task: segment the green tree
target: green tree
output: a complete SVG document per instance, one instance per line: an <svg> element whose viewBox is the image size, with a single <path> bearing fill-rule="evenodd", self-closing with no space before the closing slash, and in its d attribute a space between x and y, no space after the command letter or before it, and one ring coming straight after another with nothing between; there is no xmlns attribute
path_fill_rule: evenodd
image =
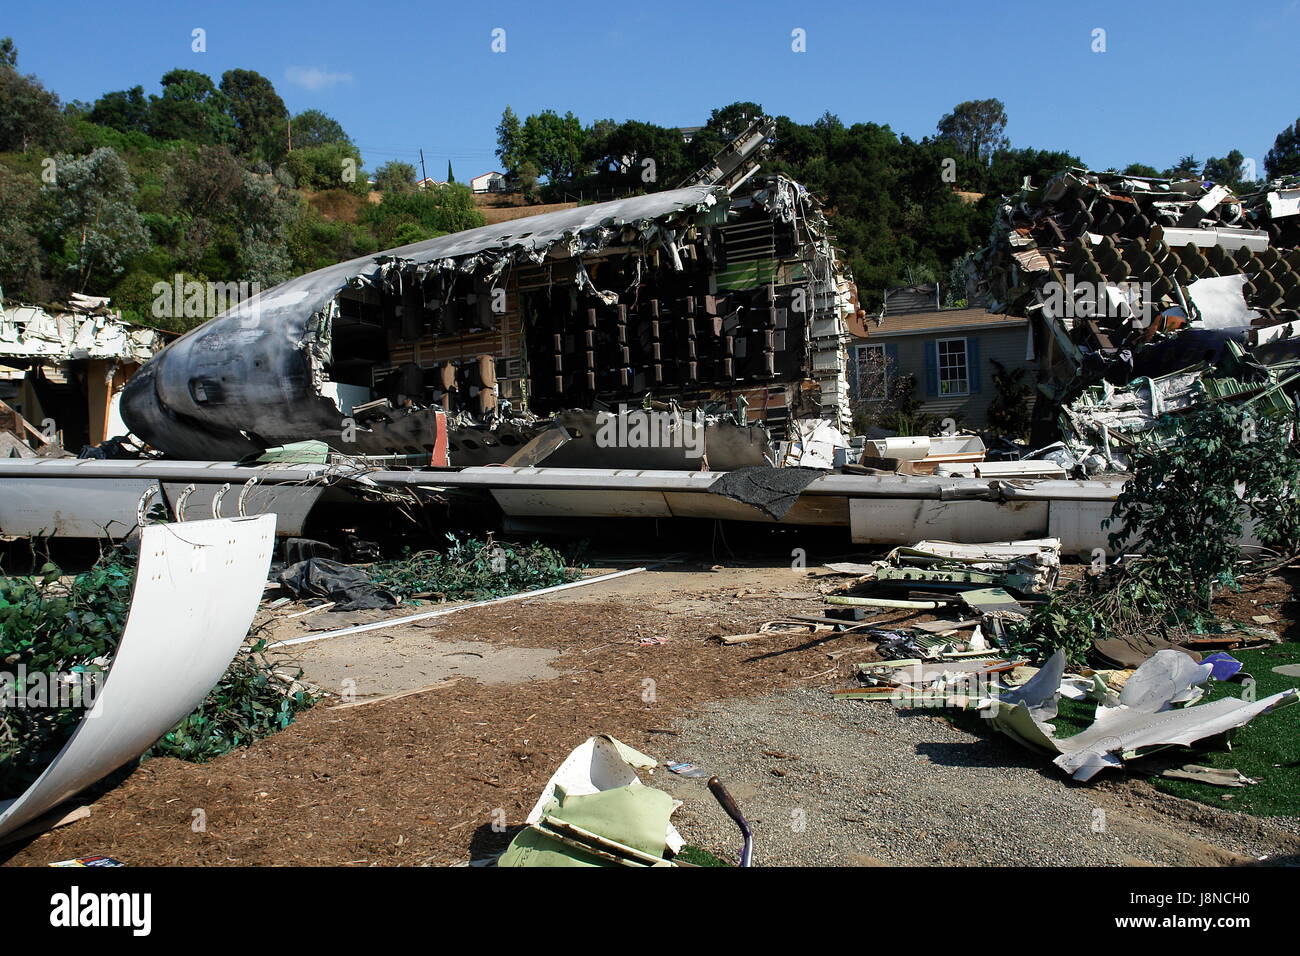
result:
<svg viewBox="0 0 1300 956"><path fill-rule="evenodd" d="M447 183L455 183L455 179L452 167L451 161L449 159L447 170Z"/></svg>
<svg viewBox="0 0 1300 956"><path fill-rule="evenodd" d="M496 129L497 141L496 154L501 161L505 174L512 179L516 177L520 164L525 160L523 144L522 124L511 107L506 105L502 118Z"/></svg>
<svg viewBox="0 0 1300 956"><path fill-rule="evenodd" d="M87 117L93 123L125 132L148 132L150 117L150 104L141 86L137 85L128 90L108 92L96 100Z"/></svg>
<svg viewBox="0 0 1300 956"><path fill-rule="evenodd" d="M1132 163L1123 169L1123 175L1150 178L1156 178L1160 177L1160 173L1154 167L1140 163Z"/></svg>
<svg viewBox="0 0 1300 956"><path fill-rule="evenodd" d="M32 300L46 297L46 291L41 282L43 262L38 238L33 230L39 196L39 186L35 177L15 173L0 164L0 288L8 299Z"/></svg>
<svg viewBox="0 0 1300 956"><path fill-rule="evenodd" d="M1182 156L1176 165L1167 171L1165 175L1170 178L1189 178L1198 176L1202 163L1193 155Z"/></svg>
<svg viewBox="0 0 1300 956"><path fill-rule="evenodd" d="M1296 122L1286 127L1277 135L1273 146L1266 155L1264 162L1266 173L1269 178L1279 178L1285 176L1300 174L1300 118Z"/></svg>
<svg viewBox="0 0 1300 956"><path fill-rule="evenodd" d="M950 113L944 115L936 125L939 138L952 142L967 159L988 164L997 150L1009 148L1009 141L1004 133L1008 120L1004 105L999 99L990 99L960 102Z"/></svg>
<svg viewBox="0 0 1300 956"><path fill-rule="evenodd" d="M416 188L417 178L417 171L413 165L399 160L391 160L375 170L374 179L375 189L385 193L394 192L410 192Z"/></svg>
<svg viewBox="0 0 1300 956"><path fill-rule="evenodd" d="M321 111L309 108L291 119L294 148L306 148L326 145L341 144L351 146L352 142L339 122Z"/></svg>
<svg viewBox="0 0 1300 956"><path fill-rule="evenodd" d="M620 181L628 180L632 186L652 190L673 187L695 168L688 159L681 135L678 131L630 119L622 124L609 125L610 121L601 121L588 129L583 156L584 165L595 168L599 176Z"/></svg>
<svg viewBox="0 0 1300 956"><path fill-rule="evenodd" d="M516 171L515 180L517 182L520 193L531 203L538 198L538 183L540 172L536 164L530 160L526 160L521 163Z"/></svg>
<svg viewBox="0 0 1300 956"><path fill-rule="evenodd" d="M571 111L561 117L553 110L546 110L541 113L530 115L524 122L522 132L525 157L534 162L543 175L552 183L571 180L581 167L585 133L580 121Z"/></svg>
<svg viewBox="0 0 1300 956"><path fill-rule="evenodd" d="M238 152L247 158L274 163L279 161L287 151L286 107L270 80L255 71L233 68L222 75L220 91L225 97L228 111L235 125L235 145Z"/></svg>
<svg viewBox="0 0 1300 956"><path fill-rule="evenodd" d="M284 166L299 189L319 190L341 188L359 194L369 190L361 168L361 156L356 147L349 144L334 143L302 149L295 149L285 157Z"/></svg>
<svg viewBox="0 0 1300 956"><path fill-rule="evenodd" d="M232 143L237 138L234 120L230 116L227 98L206 75L193 70L175 69L162 76L162 94L150 99L149 133L160 140L186 140L197 143Z"/></svg>
<svg viewBox="0 0 1300 956"><path fill-rule="evenodd" d="M93 280L103 284L108 277L121 272L129 258L149 248L149 235L134 204L136 189L125 163L112 148L101 148L86 156L76 158L63 153L55 157L55 182L42 187L51 208L50 225L62 248L61 259L74 277L74 289L84 291Z"/></svg>
<svg viewBox="0 0 1300 956"><path fill-rule="evenodd" d="M11 38L6 37L0 44L0 151L25 151L36 146L52 146L58 142L63 132L63 120L60 112L58 95L46 90L35 76L24 76L17 70L17 50Z"/></svg>
<svg viewBox="0 0 1300 956"><path fill-rule="evenodd" d="M1081 159L1066 152L1025 148L997 150L988 168L983 190L992 193L1010 195L1019 190L1026 178L1035 186L1041 186L1049 179L1064 169L1084 165Z"/></svg>
<svg viewBox="0 0 1300 956"><path fill-rule="evenodd" d="M1223 158L1208 158L1205 164L1202 175L1205 179L1229 186L1237 186L1243 182L1244 174L1244 156L1239 150L1233 149Z"/></svg>

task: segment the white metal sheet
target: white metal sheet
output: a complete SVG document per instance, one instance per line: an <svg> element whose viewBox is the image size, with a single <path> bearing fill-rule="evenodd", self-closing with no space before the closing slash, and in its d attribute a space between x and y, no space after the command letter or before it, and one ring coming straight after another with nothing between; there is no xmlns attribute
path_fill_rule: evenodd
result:
<svg viewBox="0 0 1300 956"><path fill-rule="evenodd" d="M1035 501L998 503L983 501L951 501L891 499L852 499L849 503L851 541L861 544L909 544L922 538L935 538L958 543L978 543L990 540L1012 540L1047 536L1048 503Z"/></svg>
<svg viewBox="0 0 1300 956"><path fill-rule="evenodd" d="M200 703L225 671L245 638L262 594L275 539L275 515L146 526L142 534L140 556L129 614L115 658L89 712L42 775L18 799L0 804L0 836L33 820L141 754Z"/></svg>

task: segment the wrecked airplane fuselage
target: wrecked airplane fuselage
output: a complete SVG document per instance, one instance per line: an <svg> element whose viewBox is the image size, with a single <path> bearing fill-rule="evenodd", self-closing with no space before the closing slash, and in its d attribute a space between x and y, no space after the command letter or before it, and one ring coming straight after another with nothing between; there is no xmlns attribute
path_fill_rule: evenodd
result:
<svg viewBox="0 0 1300 956"><path fill-rule="evenodd" d="M492 428L504 446L521 445L543 427L539 419L568 409L637 408L653 400L766 427L778 438L794 417L848 418L844 320L855 311L855 291L835 252L824 217L805 189L782 176L756 177L732 196L720 186L699 185L480 227L339 264L299 277L253 297L173 342L131 380L122 400L122 417L135 434L171 457L205 460L238 458L271 446L314 438L352 455L429 454L443 413L455 424ZM452 464L476 464L478 448L451 442Z"/></svg>

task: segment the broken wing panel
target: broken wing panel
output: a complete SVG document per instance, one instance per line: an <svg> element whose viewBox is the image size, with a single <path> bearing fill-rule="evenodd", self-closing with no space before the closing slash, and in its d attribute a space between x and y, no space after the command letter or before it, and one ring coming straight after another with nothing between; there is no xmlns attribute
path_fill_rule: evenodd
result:
<svg viewBox="0 0 1300 956"><path fill-rule="evenodd" d="M275 515L202 521L177 525L152 525L144 528L131 606L118 650L91 709L45 771L23 794L0 809L0 835L21 827L138 756L202 702L229 665L244 640L262 594L275 536Z"/></svg>

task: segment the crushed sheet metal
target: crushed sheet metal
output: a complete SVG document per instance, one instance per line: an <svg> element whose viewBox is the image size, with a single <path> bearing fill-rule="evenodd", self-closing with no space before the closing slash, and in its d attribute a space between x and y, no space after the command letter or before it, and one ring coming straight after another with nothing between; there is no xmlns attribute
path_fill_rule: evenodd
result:
<svg viewBox="0 0 1300 956"><path fill-rule="evenodd" d="M40 359L62 362L85 359L117 359L143 364L164 346L163 336L157 330L131 325L111 315L96 315L68 312L52 313L36 306L18 306L0 310L0 356L6 357Z"/></svg>
<svg viewBox="0 0 1300 956"><path fill-rule="evenodd" d="M1202 691L1199 685L1209 678L1212 666L1195 662L1179 651L1163 650L1156 653L1130 677L1118 697L1107 693L1098 705L1095 723L1077 735L1058 739L1050 722L1056 715L1065 663L1064 654L1058 650L1035 676L1022 687L987 703L995 727L1028 747L1057 754L1053 762L1077 780L1086 782L1102 769L1121 766L1123 757L1144 749L1188 744L1244 725L1258 715L1297 702L1300 691L1291 689L1254 702L1228 698L1175 710L1174 706L1199 699Z"/></svg>
<svg viewBox="0 0 1300 956"><path fill-rule="evenodd" d="M116 654L92 708L41 776L19 797L0 806L0 836L25 825L139 755L200 704L225 671L246 637L261 597L275 538L275 515L201 521L178 525L150 525L142 532L140 556L129 614Z"/></svg>

